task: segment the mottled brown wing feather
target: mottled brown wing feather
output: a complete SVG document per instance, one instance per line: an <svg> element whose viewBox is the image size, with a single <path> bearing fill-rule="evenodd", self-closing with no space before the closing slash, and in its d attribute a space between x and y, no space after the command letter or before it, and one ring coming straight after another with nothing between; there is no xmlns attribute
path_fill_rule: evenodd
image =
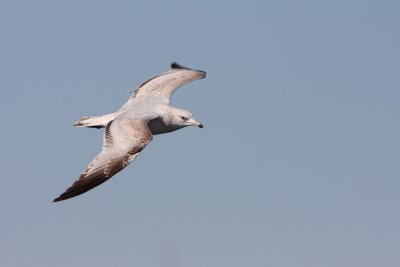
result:
<svg viewBox="0 0 400 267"><path fill-rule="evenodd" d="M101 152L89 165L75 182L62 194L58 198L54 199L54 202L65 200L79 195L84 193L105 182L132 162L151 140L152 136L147 126L147 122L143 122L129 119L120 119L108 123L105 129L103 146L103 150Z"/></svg>

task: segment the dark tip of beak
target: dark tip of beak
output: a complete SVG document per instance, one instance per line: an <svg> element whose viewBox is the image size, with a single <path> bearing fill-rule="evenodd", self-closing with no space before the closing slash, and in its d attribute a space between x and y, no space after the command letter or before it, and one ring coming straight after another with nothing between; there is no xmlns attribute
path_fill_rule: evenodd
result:
<svg viewBox="0 0 400 267"><path fill-rule="evenodd" d="M200 123L198 126L200 128L204 128L203 124Z"/></svg>

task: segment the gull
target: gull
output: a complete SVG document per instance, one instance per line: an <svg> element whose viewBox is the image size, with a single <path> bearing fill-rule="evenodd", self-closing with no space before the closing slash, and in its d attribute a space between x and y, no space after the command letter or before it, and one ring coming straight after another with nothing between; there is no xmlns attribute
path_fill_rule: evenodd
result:
<svg viewBox="0 0 400 267"><path fill-rule="evenodd" d="M183 85L195 80L204 78L207 72L191 69L175 62L171 63L169 71L151 78L142 83L132 94L126 103L116 112L101 116L93 117L83 117L73 124L77 127L104 128L103 144L102 151L97 155L74 183L63 193L58 197L53 200L53 202L61 201L75 197L84 193L103 183L130 164L150 142L154 135L168 133L189 126L196 126L203 128L202 124L193 118L191 112L170 106L170 100L172 95L176 89Z"/></svg>

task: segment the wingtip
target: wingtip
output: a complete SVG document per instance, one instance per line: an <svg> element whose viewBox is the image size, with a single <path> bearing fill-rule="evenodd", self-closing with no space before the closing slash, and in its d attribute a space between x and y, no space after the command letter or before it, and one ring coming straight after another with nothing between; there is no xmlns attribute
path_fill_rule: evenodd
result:
<svg viewBox="0 0 400 267"><path fill-rule="evenodd" d="M174 61L174 62L171 63L170 66L171 69L184 69L191 70L191 69L180 64Z"/></svg>
<svg viewBox="0 0 400 267"><path fill-rule="evenodd" d="M175 62L172 62L170 66L172 70L187 70L196 71L200 73L201 74L200 79L205 78L206 76L206 72L201 70L195 70L182 65L174 61Z"/></svg>
<svg viewBox="0 0 400 267"><path fill-rule="evenodd" d="M72 196L67 194L66 193L66 192L64 192L52 201L53 203L63 201L71 198L75 196L73 194Z"/></svg>
<svg viewBox="0 0 400 267"><path fill-rule="evenodd" d="M58 197L54 199L53 200L52 202L54 203L57 202L64 200L60 197L62 196L60 196Z"/></svg>
<svg viewBox="0 0 400 267"><path fill-rule="evenodd" d="M84 192L72 194L68 192L68 190L66 191L53 200L53 203L62 201L70 199L75 197L83 193L84 193Z"/></svg>

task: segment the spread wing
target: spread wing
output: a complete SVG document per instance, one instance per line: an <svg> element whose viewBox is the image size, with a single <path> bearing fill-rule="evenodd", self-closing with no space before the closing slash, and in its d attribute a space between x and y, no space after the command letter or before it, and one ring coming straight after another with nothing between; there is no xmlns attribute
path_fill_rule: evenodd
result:
<svg viewBox="0 0 400 267"><path fill-rule="evenodd" d="M122 108L123 109L132 104L131 100L143 97L147 97L151 96L160 97L162 102L169 103L172 95L176 89L185 84L195 80L204 78L206 76L206 72L199 70L194 70L181 65L175 62L171 63L171 69L167 72L151 78L143 83L135 90L133 94L129 100Z"/></svg>
<svg viewBox="0 0 400 267"><path fill-rule="evenodd" d="M124 118L118 118L113 121L109 122L105 128L103 146L102 151L98 154L75 182L62 194L58 198L54 199L54 202L65 200L79 195L84 193L105 182L132 162L152 139L152 135L147 125L147 121Z"/></svg>
<svg viewBox="0 0 400 267"><path fill-rule="evenodd" d="M126 111L133 106L134 106L136 101L139 101L144 98L152 98L153 102L169 104L172 95L176 89L185 84L195 80L204 78L207 74L203 71L190 69L174 62L173 62L169 71L151 78L142 83L133 93L126 103L121 107L119 111L101 116L87 117L83 117L73 124L74 126L79 127L104 128L108 122L112 120L120 114Z"/></svg>

